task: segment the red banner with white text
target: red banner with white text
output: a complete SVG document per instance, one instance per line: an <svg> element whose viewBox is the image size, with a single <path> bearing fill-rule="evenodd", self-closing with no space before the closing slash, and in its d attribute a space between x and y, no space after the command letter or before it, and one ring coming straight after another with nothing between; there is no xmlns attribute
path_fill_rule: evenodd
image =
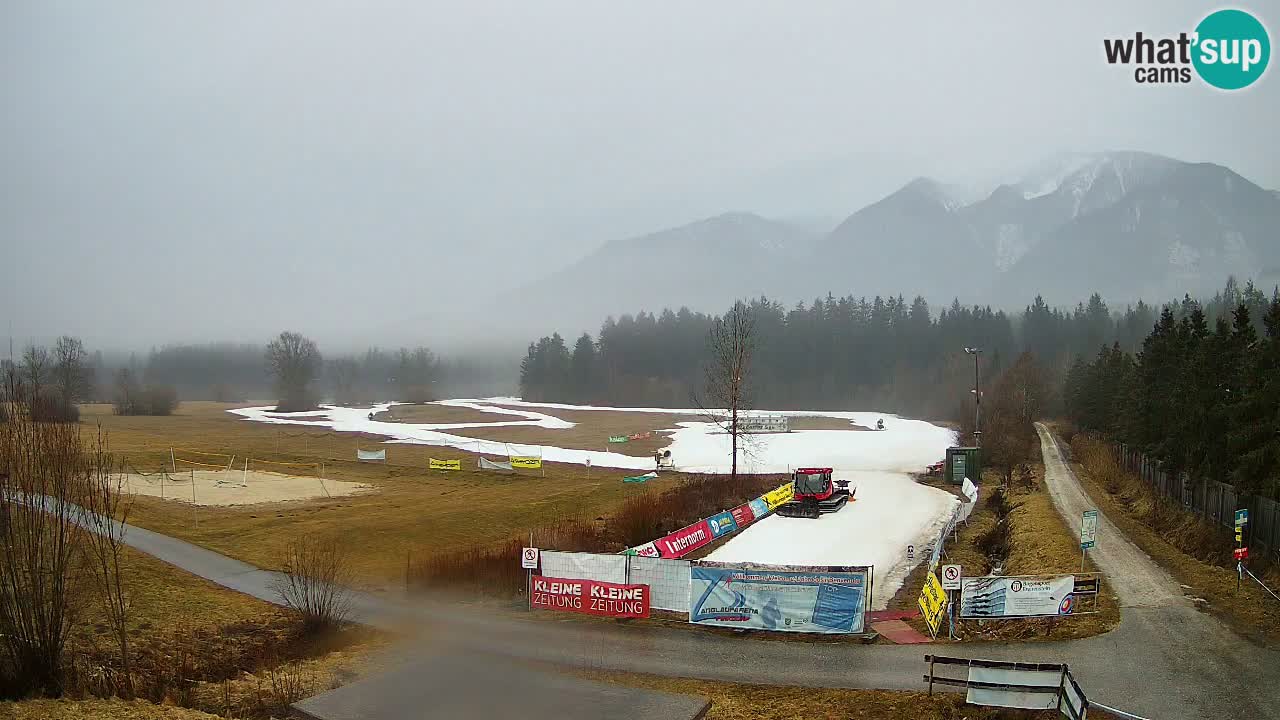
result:
<svg viewBox="0 0 1280 720"><path fill-rule="evenodd" d="M590 580L568 579L534 576L532 580L532 591L530 602L532 608L572 612L618 618L647 618L650 614L650 594L648 585L617 584Z"/></svg>

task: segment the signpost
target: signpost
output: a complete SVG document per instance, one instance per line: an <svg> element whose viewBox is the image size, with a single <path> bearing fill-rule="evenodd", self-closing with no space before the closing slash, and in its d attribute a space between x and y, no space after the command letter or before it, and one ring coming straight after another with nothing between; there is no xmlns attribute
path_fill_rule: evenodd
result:
<svg viewBox="0 0 1280 720"><path fill-rule="evenodd" d="M961 589L962 567L956 564L943 565L941 581L942 587L947 594L949 629L949 637L955 640L955 596L953 592Z"/></svg>
<svg viewBox="0 0 1280 720"><path fill-rule="evenodd" d="M1095 547L1098 524L1098 511L1094 509L1083 511L1080 535L1080 544L1082 553L1081 568L1082 573L1085 568L1085 558L1088 549Z"/></svg>
<svg viewBox="0 0 1280 720"><path fill-rule="evenodd" d="M914 545L910 543L907 547L906 552L907 561L910 562L914 560Z"/></svg>
<svg viewBox="0 0 1280 720"><path fill-rule="evenodd" d="M538 568L539 562L539 549L535 547L524 547L521 553L521 567L526 570L526 593L530 603L530 608L532 608L532 571ZM532 545L532 531L530 534L530 541Z"/></svg>
<svg viewBox="0 0 1280 720"><path fill-rule="evenodd" d="M1233 552L1234 557L1237 561L1237 593L1239 592L1244 570L1243 561L1248 558L1248 547L1243 545L1243 537L1244 527L1248 522L1248 509L1237 509L1234 516L1235 536L1237 547Z"/></svg>

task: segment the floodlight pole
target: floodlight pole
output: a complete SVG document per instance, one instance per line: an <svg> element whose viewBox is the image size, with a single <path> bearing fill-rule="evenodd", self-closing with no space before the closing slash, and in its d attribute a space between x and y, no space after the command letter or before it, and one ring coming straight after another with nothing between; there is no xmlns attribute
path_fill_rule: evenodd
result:
<svg viewBox="0 0 1280 720"><path fill-rule="evenodd" d="M979 379L979 355L984 351L980 348L974 347L965 347L964 352L974 357L974 367L975 371L974 378L975 412L974 443L976 447L981 447L980 412L980 405L981 399Z"/></svg>

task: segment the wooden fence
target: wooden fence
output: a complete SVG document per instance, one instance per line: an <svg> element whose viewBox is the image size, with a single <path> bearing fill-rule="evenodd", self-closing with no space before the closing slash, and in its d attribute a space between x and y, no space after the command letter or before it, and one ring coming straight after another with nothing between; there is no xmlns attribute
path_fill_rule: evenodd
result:
<svg viewBox="0 0 1280 720"><path fill-rule="evenodd" d="M1233 486L1213 480L1193 480L1186 474L1175 476L1161 469L1156 461L1122 443L1112 443L1113 451L1119 463L1128 470L1138 475L1161 494L1182 505L1186 511L1199 515L1206 521L1230 529L1234 529L1234 514L1237 509L1248 508L1249 518L1245 531L1245 542L1253 556L1263 556L1274 563L1280 563L1280 502L1256 495L1239 497Z"/></svg>

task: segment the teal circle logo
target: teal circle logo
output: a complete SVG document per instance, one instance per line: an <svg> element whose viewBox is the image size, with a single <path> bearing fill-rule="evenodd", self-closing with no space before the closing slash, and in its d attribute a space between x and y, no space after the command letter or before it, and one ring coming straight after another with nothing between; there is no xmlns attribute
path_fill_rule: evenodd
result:
<svg viewBox="0 0 1280 720"><path fill-rule="evenodd" d="M1259 79L1265 71L1269 61L1270 45L1268 33L1262 23L1249 13L1235 9L1223 9L1206 16L1196 27L1196 38L1192 61L1197 72L1207 84L1222 90L1235 90L1245 88Z"/></svg>

